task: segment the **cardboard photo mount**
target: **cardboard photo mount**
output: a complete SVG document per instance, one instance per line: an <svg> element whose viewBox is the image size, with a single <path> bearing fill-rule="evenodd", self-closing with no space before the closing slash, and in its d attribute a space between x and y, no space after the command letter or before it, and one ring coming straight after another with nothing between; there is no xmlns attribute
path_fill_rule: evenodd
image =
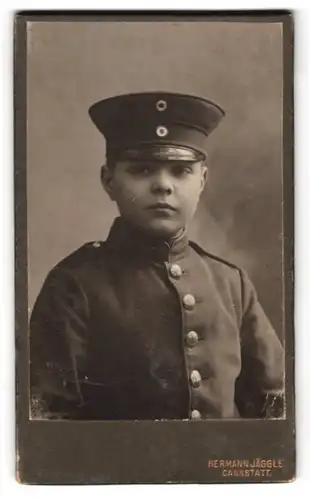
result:
<svg viewBox="0 0 310 500"><path fill-rule="evenodd" d="M294 363L293 242L293 222L294 218L293 181L294 170L293 159L294 144L293 121L293 15L287 11L208 12L197 14L134 13L76 12L20 12L15 16L15 82L14 87L15 123L15 220L16 244L16 393L17 431L16 469L17 481L28 484L100 484L187 483L255 483L292 481L295 477ZM41 44L42 50L50 57L48 36L36 39L32 27L37 23L58 23L64 27L78 23L100 23L103 28L111 22L116 23L144 22L156 24L165 23L228 23L280 24L282 32L282 111L282 203L283 211L282 268L283 314L285 357L285 411L283 418L265 419L150 421L53 421L29 418L29 296L30 290L28 237L30 213L27 185L30 179L29 140L29 125L34 116L29 105L29 93L33 84L29 72L29 42ZM109 71L118 72L116 66ZM73 50L78 51L78 44Z"/></svg>

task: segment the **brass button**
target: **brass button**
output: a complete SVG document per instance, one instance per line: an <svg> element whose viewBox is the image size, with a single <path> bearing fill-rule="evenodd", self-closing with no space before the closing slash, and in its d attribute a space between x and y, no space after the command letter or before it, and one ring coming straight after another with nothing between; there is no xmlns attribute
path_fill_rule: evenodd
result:
<svg viewBox="0 0 310 500"><path fill-rule="evenodd" d="M198 409L193 409L191 412L191 419L196 420L200 420L201 418L201 414Z"/></svg>
<svg viewBox="0 0 310 500"><path fill-rule="evenodd" d="M177 278L181 277L182 275L182 271L181 267L177 264L173 264L170 268L170 273L172 277Z"/></svg>
<svg viewBox="0 0 310 500"><path fill-rule="evenodd" d="M194 296L190 294L186 294L183 298L183 303L186 309L193 309L195 305L196 301Z"/></svg>
<svg viewBox="0 0 310 500"><path fill-rule="evenodd" d="M190 375L190 377L191 385L196 388L199 387L201 380L202 380L199 371L195 370L193 370Z"/></svg>
<svg viewBox="0 0 310 500"><path fill-rule="evenodd" d="M198 342L199 339L198 336L197 332L193 331L191 331L187 333L186 338L186 342L189 347L191 347L195 346Z"/></svg>

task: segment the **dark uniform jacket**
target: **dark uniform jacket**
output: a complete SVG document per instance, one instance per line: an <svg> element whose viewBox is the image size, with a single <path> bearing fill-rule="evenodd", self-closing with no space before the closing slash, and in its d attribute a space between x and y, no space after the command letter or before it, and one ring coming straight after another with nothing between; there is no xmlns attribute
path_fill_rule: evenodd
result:
<svg viewBox="0 0 310 500"><path fill-rule="evenodd" d="M243 270L206 252L184 234L169 246L166 242L155 243L119 218L114 222L107 241L87 243L57 265L49 274L33 309L30 328L32 417L94 419L193 419L280 416L269 410L281 396L283 381L283 349L259 303L253 286Z"/></svg>

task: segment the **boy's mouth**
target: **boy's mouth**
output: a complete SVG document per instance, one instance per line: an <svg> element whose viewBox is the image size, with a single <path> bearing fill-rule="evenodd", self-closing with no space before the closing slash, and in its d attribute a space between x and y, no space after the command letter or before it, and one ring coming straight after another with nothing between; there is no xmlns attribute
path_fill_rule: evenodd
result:
<svg viewBox="0 0 310 500"><path fill-rule="evenodd" d="M147 208L150 210L159 210L172 211L176 211L176 208L169 204L167 203L159 202L148 206Z"/></svg>

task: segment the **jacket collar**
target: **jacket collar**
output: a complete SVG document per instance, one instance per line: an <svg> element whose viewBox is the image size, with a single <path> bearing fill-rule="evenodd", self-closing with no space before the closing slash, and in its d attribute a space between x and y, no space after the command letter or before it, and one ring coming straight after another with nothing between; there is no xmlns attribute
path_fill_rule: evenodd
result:
<svg viewBox="0 0 310 500"><path fill-rule="evenodd" d="M182 233L177 237L168 242L163 240L156 239L151 237L137 227L130 224L121 217L117 217L114 221L109 233L107 240L108 247L118 253L123 253L131 258L137 257L159 262L170 261L176 261L183 257L188 252L188 237L185 228Z"/></svg>

